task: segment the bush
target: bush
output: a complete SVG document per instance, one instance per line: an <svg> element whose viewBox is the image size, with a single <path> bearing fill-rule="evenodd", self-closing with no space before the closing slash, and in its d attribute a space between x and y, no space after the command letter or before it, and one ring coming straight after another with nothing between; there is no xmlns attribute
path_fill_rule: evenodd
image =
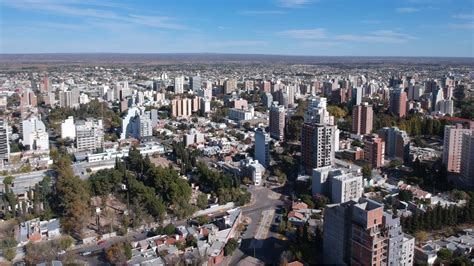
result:
<svg viewBox="0 0 474 266"><path fill-rule="evenodd" d="M238 243L236 239L232 238L227 242L227 243L224 248L224 255L227 256L232 255L235 250L236 250L239 244Z"/></svg>
<svg viewBox="0 0 474 266"><path fill-rule="evenodd" d="M3 251L4 255L4 256L8 261L12 262L16 256L16 250L13 248L7 248Z"/></svg>

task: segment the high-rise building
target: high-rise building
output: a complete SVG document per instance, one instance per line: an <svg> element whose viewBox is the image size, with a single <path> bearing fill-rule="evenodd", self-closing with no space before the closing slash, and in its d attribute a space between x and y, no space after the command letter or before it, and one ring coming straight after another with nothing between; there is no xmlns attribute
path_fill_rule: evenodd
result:
<svg viewBox="0 0 474 266"><path fill-rule="evenodd" d="M402 228L400 222L400 218L396 217L389 213L384 213L384 226L386 230L387 234L387 252L386 256L387 266L395 266L397 265L410 266L414 264L414 254L415 238L402 232Z"/></svg>
<svg viewBox="0 0 474 266"><path fill-rule="evenodd" d="M390 103L389 101L390 112L391 112L401 118L405 116L406 114L407 96L405 92L404 92L402 88L396 88L391 91L390 96Z"/></svg>
<svg viewBox="0 0 474 266"><path fill-rule="evenodd" d="M316 123L328 125L334 125L334 116L330 115L326 108L327 108L327 100L326 98L318 97L313 97L308 100L308 106L304 115L304 119L305 123Z"/></svg>
<svg viewBox="0 0 474 266"><path fill-rule="evenodd" d="M179 76L174 78L174 93L177 94L182 94L184 91L184 76Z"/></svg>
<svg viewBox="0 0 474 266"><path fill-rule="evenodd" d="M190 117L194 109L198 110L200 106L196 105L195 105L193 109L193 102L196 101L200 104L198 97L194 98L196 99L185 98L181 98L173 99L171 102L171 113L173 117L184 118Z"/></svg>
<svg viewBox="0 0 474 266"><path fill-rule="evenodd" d="M201 77L199 76L194 76L190 78L190 86L192 91L195 92L196 92L201 89Z"/></svg>
<svg viewBox="0 0 474 266"><path fill-rule="evenodd" d="M23 137L22 144L30 150L42 150L44 151L49 150L49 136L46 130L44 123L36 117L34 116L22 121L22 125Z"/></svg>
<svg viewBox="0 0 474 266"><path fill-rule="evenodd" d="M312 178L312 194L320 194L328 196L331 200L331 203L342 203L353 200L356 200L362 196L363 192L363 185L362 174L358 171L350 171L350 169L345 169L338 167L327 166L313 169Z"/></svg>
<svg viewBox="0 0 474 266"><path fill-rule="evenodd" d="M104 137L104 130L102 120L89 119L76 122L76 148L79 150L95 150L103 147Z"/></svg>
<svg viewBox="0 0 474 266"><path fill-rule="evenodd" d="M465 183L466 184L474 189L474 132L462 134L462 149L461 156L460 171Z"/></svg>
<svg viewBox="0 0 474 266"><path fill-rule="evenodd" d="M224 83L224 92L225 94L229 94L237 90L237 80L235 79L226 79Z"/></svg>
<svg viewBox="0 0 474 266"><path fill-rule="evenodd" d="M336 148L336 140L338 140L337 132L337 128L334 124L334 117L330 115L326 108L327 104L326 98L315 97L308 100L308 107L304 115L304 122L302 130L301 142L302 156L302 163L306 173L311 175L313 167L315 168L332 165L334 161L334 156Z"/></svg>
<svg viewBox="0 0 474 266"><path fill-rule="evenodd" d="M385 155L389 158L397 158L401 159L405 161L409 159L410 143L410 139L406 131L401 130L396 127L384 127L377 132L380 138L381 137L385 144Z"/></svg>
<svg viewBox="0 0 474 266"><path fill-rule="evenodd" d="M275 139L278 140L282 141L284 138L285 116L285 108L277 103L278 102L274 102L270 109L269 116L269 124L270 136Z"/></svg>
<svg viewBox="0 0 474 266"><path fill-rule="evenodd" d="M461 169L461 155L463 144L463 135L468 134L473 135L474 129L464 128L462 124L457 124L455 125L446 125L444 131L443 159L443 163L447 166L447 171L452 172L459 173Z"/></svg>
<svg viewBox="0 0 474 266"><path fill-rule="evenodd" d="M10 139L9 141L10 135L9 128L8 124L6 120L0 117L0 166L2 161L8 161L10 156Z"/></svg>
<svg viewBox="0 0 474 266"><path fill-rule="evenodd" d="M271 93L269 92L265 92L267 93L262 93L262 105L266 107L266 108L270 108L273 102L273 97Z"/></svg>
<svg viewBox="0 0 474 266"><path fill-rule="evenodd" d="M384 141L379 137L375 134L374 135L368 136L364 139L364 160L365 160L370 164L372 168L377 168L381 167L384 163L385 145Z"/></svg>
<svg viewBox="0 0 474 266"><path fill-rule="evenodd" d="M312 169L325 166L329 166L333 164L335 155L335 145L336 126L312 123L304 123L302 130L301 148L302 156L302 163L306 173L311 175Z"/></svg>
<svg viewBox="0 0 474 266"><path fill-rule="evenodd" d="M254 158L264 166L265 168L269 166L270 162L270 138L269 134L265 132L263 128L258 128L255 132L255 143Z"/></svg>
<svg viewBox="0 0 474 266"><path fill-rule="evenodd" d="M145 112L145 113L141 115L136 118L138 123L138 138L148 137L153 135L153 123L151 119L151 113L149 112Z"/></svg>
<svg viewBox="0 0 474 266"><path fill-rule="evenodd" d="M361 87L356 87L352 89L352 95L351 100L352 98L352 103L355 105L360 105L362 103L363 93L363 88Z"/></svg>
<svg viewBox="0 0 474 266"><path fill-rule="evenodd" d="M69 116L68 118L64 120L64 121L61 125L61 138L64 139L69 138L73 140L75 139L76 135L76 131L75 127L74 120L73 116Z"/></svg>
<svg viewBox="0 0 474 266"><path fill-rule="evenodd" d="M391 219L391 214L384 213L383 206L384 205L369 199L361 198L356 201L351 201L336 205L330 205L324 209L325 217L323 227L323 256L325 264L358 265L413 265L414 261L414 238L401 232L401 226L398 218Z"/></svg>
<svg viewBox="0 0 474 266"><path fill-rule="evenodd" d="M262 84L262 91L265 92L270 92L271 90L271 82L267 81L263 81Z"/></svg>
<svg viewBox="0 0 474 266"><path fill-rule="evenodd" d="M355 204L352 210L352 225L351 245L351 259L350 264L355 265L385 265L387 248L385 231L383 227L383 205L377 202L368 199L364 199Z"/></svg>
<svg viewBox="0 0 474 266"><path fill-rule="evenodd" d="M367 103L368 102L364 102L360 105L357 105L353 107L352 119L352 129L353 133L362 135L369 134L371 133L373 125L373 113L372 106Z"/></svg>

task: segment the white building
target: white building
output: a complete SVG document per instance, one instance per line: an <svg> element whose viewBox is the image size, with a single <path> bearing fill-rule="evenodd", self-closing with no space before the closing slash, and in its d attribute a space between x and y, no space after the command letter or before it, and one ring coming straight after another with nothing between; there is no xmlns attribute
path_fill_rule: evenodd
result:
<svg viewBox="0 0 474 266"><path fill-rule="evenodd" d="M242 161L243 170L244 174L245 174L253 181L254 185L258 186L262 185L262 178L265 171L265 169L257 160L253 160L249 158Z"/></svg>
<svg viewBox="0 0 474 266"><path fill-rule="evenodd" d="M313 97L308 100L308 106L304 115L304 119L305 123L312 123L330 125L334 125L334 116L330 115L326 108L327 108L327 99L322 97Z"/></svg>
<svg viewBox="0 0 474 266"><path fill-rule="evenodd" d="M146 112L146 113L141 115L134 119L137 119L139 132L138 133L138 137L141 138L151 136L153 135L153 125L152 121L150 117L150 112Z"/></svg>
<svg viewBox="0 0 474 266"><path fill-rule="evenodd" d="M254 110L253 106L251 106L247 109L243 109L231 108L229 111L229 119L232 120L237 121L250 120L254 118Z"/></svg>
<svg viewBox="0 0 474 266"><path fill-rule="evenodd" d="M46 130L44 123L36 117L30 117L29 119L23 120L22 124L23 136L22 144L30 150L49 150L49 136Z"/></svg>
<svg viewBox="0 0 474 266"><path fill-rule="evenodd" d="M414 256L415 242L415 238L409 235L405 234L404 234L402 242L401 250L400 263L399 265L405 266L409 266L414 265L414 260L415 262Z"/></svg>
<svg viewBox="0 0 474 266"><path fill-rule="evenodd" d="M69 116L61 125L61 138L64 139L69 138L74 140L76 136L76 131L74 122L74 118L71 116Z"/></svg>
<svg viewBox="0 0 474 266"><path fill-rule="evenodd" d="M184 142L185 146L193 145L194 144L198 143L202 143L205 141L204 136L204 134L203 134L194 128L192 128L188 134L184 135Z"/></svg>
<svg viewBox="0 0 474 266"><path fill-rule="evenodd" d="M355 200L362 196L363 192L363 183L362 176L358 169L353 170L330 166L326 166L313 169L312 180L312 194L322 194L330 197L332 203L343 203L351 200Z"/></svg>
<svg viewBox="0 0 474 266"><path fill-rule="evenodd" d="M174 78L174 93L177 94L182 94L184 91L184 76L179 76Z"/></svg>
<svg viewBox="0 0 474 266"><path fill-rule="evenodd" d="M102 147L104 140L104 130L102 120L89 119L85 121L77 121L76 126L76 146L78 150L94 150Z"/></svg>

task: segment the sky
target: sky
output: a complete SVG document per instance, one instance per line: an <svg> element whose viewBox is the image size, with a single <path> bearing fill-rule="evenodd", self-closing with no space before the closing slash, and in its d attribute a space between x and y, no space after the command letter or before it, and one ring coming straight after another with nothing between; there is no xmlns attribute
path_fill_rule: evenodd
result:
<svg viewBox="0 0 474 266"><path fill-rule="evenodd" d="M0 0L0 53L227 53L338 56L417 56L474 57L474 0L149 0Z"/></svg>

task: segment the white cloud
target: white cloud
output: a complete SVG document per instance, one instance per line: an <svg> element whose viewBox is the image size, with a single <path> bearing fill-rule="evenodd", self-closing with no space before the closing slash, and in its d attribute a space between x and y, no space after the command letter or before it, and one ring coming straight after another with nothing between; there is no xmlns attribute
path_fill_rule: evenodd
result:
<svg viewBox="0 0 474 266"><path fill-rule="evenodd" d="M118 13L108 10L111 7L124 7L121 5L115 5L114 3L89 1L69 0L60 1L48 0L4 0L3 3L14 8L21 9L49 14L56 16L70 17L74 17L86 20L103 20L104 23L112 23L113 21L117 22L130 23L135 25L167 29L186 29L186 26L176 23L172 18L164 16L150 16L130 14L126 15L119 15Z"/></svg>
<svg viewBox="0 0 474 266"><path fill-rule="evenodd" d="M247 10L245 11L240 12L237 14L249 16L260 15L276 15L285 14L287 13L281 10Z"/></svg>
<svg viewBox="0 0 474 266"><path fill-rule="evenodd" d="M297 29L282 31L277 33L278 36L289 38L302 40L307 41L314 41L320 43L331 44L331 45L340 43L341 42L356 42L379 43L404 43L418 38L411 35L392 30L381 30L370 32L366 34L351 34L329 35L327 34L325 29L321 28L314 29Z"/></svg>
<svg viewBox="0 0 474 266"><path fill-rule="evenodd" d="M459 23L449 24L448 26L449 28L458 29L474 29L474 22L470 22L472 23Z"/></svg>
<svg viewBox="0 0 474 266"><path fill-rule="evenodd" d="M410 13L418 12L419 10L419 9L411 7L400 7L402 8L397 8L394 10L398 13L403 13L401 14Z"/></svg>
<svg viewBox="0 0 474 266"><path fill-rule="evenodd" d="M351 41L358 42L385 43L404 43L408 41L417 39L416 37L406 34L390 30L380 30L376 31L363 35L354 35L350 34L342 35L338 35L334 37L337 40Z"/></svg>
<svg viewBox="0 0 474 266"><path fill-rule="evenodd" d="M282 31L278 33L279 36L297 39L313 40L316 39L324 39L326 36L326 30L323 28L316 28L312 29L295 29Z"/></svg>
<svg viewBox="0 0 474 266"><path fill-rule="evenodd" d="M312 1L310 0L277 0L277 4L282 7L293 8L297 8L302 7L310 3Z"/></svg>
<svg viewBox="0 0 474 266"><path fill-rule="evenodd" d="M474 20L474 15L472 14L458 14L451 16L456 19L467 20Z"/></svg>

